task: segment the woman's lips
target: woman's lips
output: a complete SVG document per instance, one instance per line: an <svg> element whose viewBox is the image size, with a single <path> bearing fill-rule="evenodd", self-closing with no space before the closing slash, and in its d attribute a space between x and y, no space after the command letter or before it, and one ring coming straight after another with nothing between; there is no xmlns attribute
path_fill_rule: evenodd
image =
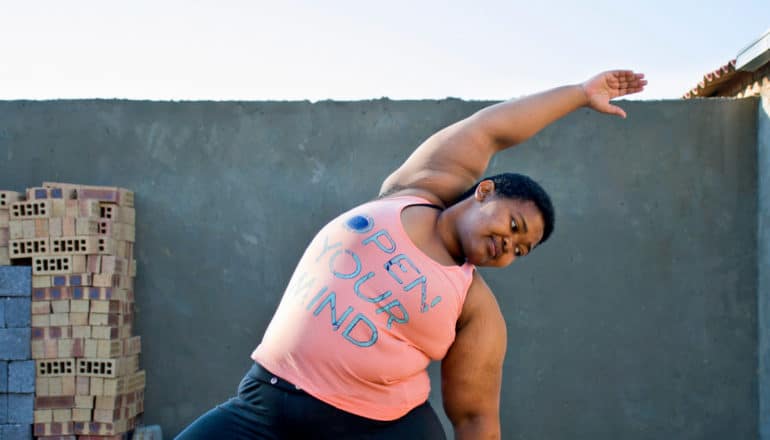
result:
<svg viewBox="0 0 770 440"><path fill-rule="evenodd" d="M488 247L489 253L492 258L494 258L497 256L497 252L496 245L494 239L490 236Z"/></svg>

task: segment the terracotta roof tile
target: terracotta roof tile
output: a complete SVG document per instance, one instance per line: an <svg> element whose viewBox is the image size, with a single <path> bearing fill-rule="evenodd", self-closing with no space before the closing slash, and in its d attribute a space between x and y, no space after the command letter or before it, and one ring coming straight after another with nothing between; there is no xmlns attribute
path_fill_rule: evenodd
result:
<svg viewBox="0 0 770 440"><path fill-rule="evenodd" d="M718 86L731 78L735 75L736 71L735 67L736 63L735 58L724 65L715 70L704 75L703 79L699 82L697 86L693 88L682 96L683 99L687 99L710 96L718 87Z"/></svg>

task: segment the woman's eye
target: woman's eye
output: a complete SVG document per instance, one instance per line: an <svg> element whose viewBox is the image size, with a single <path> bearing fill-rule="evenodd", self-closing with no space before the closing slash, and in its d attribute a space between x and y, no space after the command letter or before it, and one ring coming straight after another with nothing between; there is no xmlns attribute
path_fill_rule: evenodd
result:
<svg viewBox="0 0 770 440"><path fill-rule="evenodd" d="M517 225L515 220L511 220L511 228L513 232L516 232L518 229L518 225Z"/></svg>

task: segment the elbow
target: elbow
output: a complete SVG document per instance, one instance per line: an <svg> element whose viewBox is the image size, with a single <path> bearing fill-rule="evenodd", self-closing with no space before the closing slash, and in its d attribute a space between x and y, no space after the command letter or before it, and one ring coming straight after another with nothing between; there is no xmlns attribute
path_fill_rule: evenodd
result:
<svg viewBox="0 0 770 440"><path fill-rule="evenodd" d="M479 415L469 415L456 420L452 420L456 440L499 440L501 437L501 432L499 418L495 417Z"/></svg>

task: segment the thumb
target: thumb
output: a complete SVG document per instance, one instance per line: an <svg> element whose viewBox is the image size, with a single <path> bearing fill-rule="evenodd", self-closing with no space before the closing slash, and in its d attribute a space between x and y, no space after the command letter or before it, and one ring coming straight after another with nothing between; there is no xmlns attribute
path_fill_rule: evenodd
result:
<svg viewBox="0 0 770 440"><path fill-rule="evenodd" d="M624 119L625 119L627 115L623 109L615 105L609 104L606 109L606 112L610 114L616 115Z"/></svg>

